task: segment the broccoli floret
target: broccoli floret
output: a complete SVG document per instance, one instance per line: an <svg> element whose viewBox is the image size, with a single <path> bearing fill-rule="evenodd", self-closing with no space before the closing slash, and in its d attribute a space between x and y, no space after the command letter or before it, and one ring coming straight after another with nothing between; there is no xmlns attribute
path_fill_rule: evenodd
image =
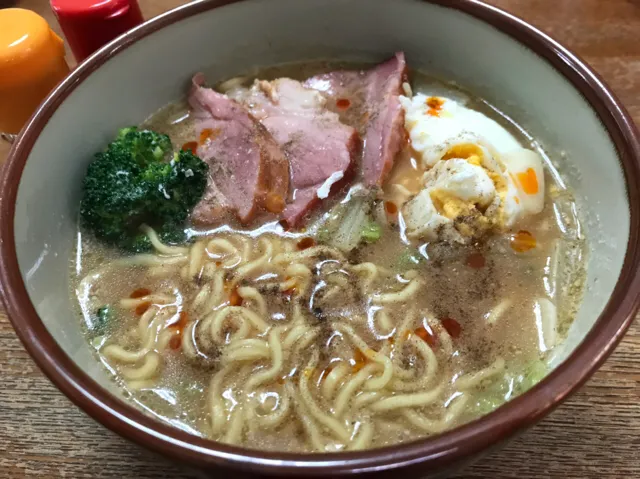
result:
<svg viewBox="0 0 640 479"><path fill-rule="evenodd" d="M155 228L162 240L175 244L185 241L183 225L189 214L202 196L206 187L208 167L202 160L189 151L172 152L172 143L167 135L133 127L120 130L118 136L104 151L97 153L88 168L84 182L80 213L81 224L99 239L129 251L144 251L150 249L150 242L138 229L143 223Z"/></svg>
<svg viewBox="0 0 640 479"><path fill-rule="evenodd" d="M182 224L166 223L161 228L157 228L156 231L160 240L164 243L174 245L185 243L189 239ZM152 249L152 245L147 235L145 234L138 234L131 237L127 243L119 245L123 248L129 251L140 252L148 251Z"/></svg>
<svg viewBox="0 0 640 479"><path fill-rule="evenodd" d="M132 156L135 160L137 164L143 167L165 159L166 154L172 150L172 144L170 139L167 135L148 130L140 130L136 127L122 128L118 134L117 138L108 147L112 149L120 149L127 154Z"/></svg>

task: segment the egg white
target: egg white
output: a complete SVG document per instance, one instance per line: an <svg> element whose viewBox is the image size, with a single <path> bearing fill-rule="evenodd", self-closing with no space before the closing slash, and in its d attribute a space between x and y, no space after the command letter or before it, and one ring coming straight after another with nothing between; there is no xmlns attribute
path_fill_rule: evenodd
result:
<svg viewBox="0 0 640 479"><path fill-rule="evenodd" d="M470 109L451 99L443 97L437 97L443 104L436 111L427 104L430 97L420 93L410 98L401 96L400 100L405 112L405 125L409 134L412 146L416 152L420 154L424 167L431 167L435 165L449 148L459 143L477 143L482 139L499 153L504 153L522 148L519 142L506 130L496 122L479 112Z"/></svg>
<svg viewBox="0 0 640 479"><path fill-rule="evenodd" d="M474 205L485 210L487 217L491 216L493 224L502 229L511 227L525 216L539 213L544 208L544 173L541 158L534 152L523 149L521 144L506 130L495 121L451 99L418 94L410 98L401 95L401 103L405 111L405 124L413 148L418 155L417 159L426 171L423 179L424 189L403 207L408 235L432 240L446 231L448 240L463 242L467 239L454 229L455 218L443 214L441 200L436 206L433 199L445 196L449 212L455 211L457 206Z"/></svg>
<svg viewBox="0 0 640 479"><path fill-rule="evenodd" d="M501 160L505 165L509 178L517 190L516 195L525 215L527 214L532 215L540 213L544 207L545 177L541 158L538 154L530 150L522 149L517 149L509 152L501 156ZM521 181L524 178L531 178L531 174L534 178L535 187L533 190Z"/></svg>
<svg viewBox="0 0 640 479"><path fill-rule="evenodd" d="M486 209L499 200L494 183L484 168L470 163L463 159L453 159L446 161L440 161L426 173L424 179L425 187L422 192L406 204L403 213L408 237L422 237L429 240L440 239L463 243L470 239L469 234L463 234L455 228L454 221L458 216L467 214L478 207ZM475 226L472 221L468 226L468 232L475 232ZM441 200L440 210L434 203L434 198Z"/></svg>
<svg viewBox="0 0 640 479"><path fill-rule="evenodd" d="M470 163L463 159L452 159L445 162L439 162L430 170L425 175L425 186L432 191L439 192L455 197L466 202L477 204L485 208L494 200L496 193L495 185L484 168Z"/></svg>

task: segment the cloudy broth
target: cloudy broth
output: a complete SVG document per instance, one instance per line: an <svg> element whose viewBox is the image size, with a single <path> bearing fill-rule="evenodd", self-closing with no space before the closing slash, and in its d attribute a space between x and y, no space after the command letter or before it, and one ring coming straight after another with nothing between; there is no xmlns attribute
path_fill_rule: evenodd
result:
<svg viewBox="0 0 640 479"><path fill-rule="evenodd" d="M585 245L572 196L549 161L545 161L545 206L543 212L519 222L515 228L467 245L412 240L405 236L391 184L402 183L413 193L422 177L408 143L383 189L369 205L381 228L380 238L344 254L327 245L321 221L341 202L358 201L356 189L347 187L321 208L301 231L287 231L275 221L246 228L233 222L210 230L190 229L191 243L131 259L79 231L78 253L72 267L72 294L79 307L88 338L102 362L134 403L156 417L196 435L264 450L319 452L387 446L441 432L487 413L531 387L543 377L550 352L563 340L583 293ZM532 142L523 129L482 100L452 85L413 71L411 78L413 91L465 100L467 106L493 118L529 148ZM168 134L177 149L194 140L194 125L186 103L181 100L152 115L143 126ZM285 76L302 79L335 63L270 68L249 76L269 79ZM113 315L108 325L97 325L96 310L109 304ZM534 143L545 160L548 155Z"/></svg>

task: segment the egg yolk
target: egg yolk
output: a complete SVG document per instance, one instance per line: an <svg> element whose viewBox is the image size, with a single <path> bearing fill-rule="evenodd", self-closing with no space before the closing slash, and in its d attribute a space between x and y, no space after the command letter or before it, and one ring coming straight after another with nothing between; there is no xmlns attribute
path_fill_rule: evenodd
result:
<svg viewBox="0 0 640 479"><path fill-rule="evenodd" d="M481 148L477 145L470 143L464 144L456 145L449 149L442 158L442 160L446 160L456 158L465 159L471 163L476 164L480 166L482 162L483 152Z"/></svg>
<svg viewBox="0 0 640 479"><path fill-rule="evenodd" d="M433 190L430 194L433 203L439 213L450 219L454 219L460 216L468 216L475 207L472 203L469 203L447 192L439 190Z"/></svg>
<svg viewBox="0 0 640 479"><path fill-rule="evenodd" d="M484 235L495 226L495 218L485 216L481 211L479 211L474 203L463 200L447 192L437 189L430 192L431 199L438 213L447 218L456 222L456 228L459 233L466 237L476 237Z"/></svg>

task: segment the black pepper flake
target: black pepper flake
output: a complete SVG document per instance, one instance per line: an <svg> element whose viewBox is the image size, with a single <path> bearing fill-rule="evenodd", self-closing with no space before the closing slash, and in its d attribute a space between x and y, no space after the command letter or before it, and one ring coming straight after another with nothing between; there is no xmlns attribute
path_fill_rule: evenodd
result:
<svg viewBox="0 0 640 479"><path fill-rule="evenodd" d="M356 248L349 253L348 258L347 258L349 263L353 265L361 263L362 261L361 259L362 257L360 248Z"/></svg>
<svg viewBox="0 0 640 479"><path fill-rule="evenodd" d="M326 315L322 309L323 308L318 307L314 307L312 311L313 315L319 320L322 321L326 320Z"/></svg>

